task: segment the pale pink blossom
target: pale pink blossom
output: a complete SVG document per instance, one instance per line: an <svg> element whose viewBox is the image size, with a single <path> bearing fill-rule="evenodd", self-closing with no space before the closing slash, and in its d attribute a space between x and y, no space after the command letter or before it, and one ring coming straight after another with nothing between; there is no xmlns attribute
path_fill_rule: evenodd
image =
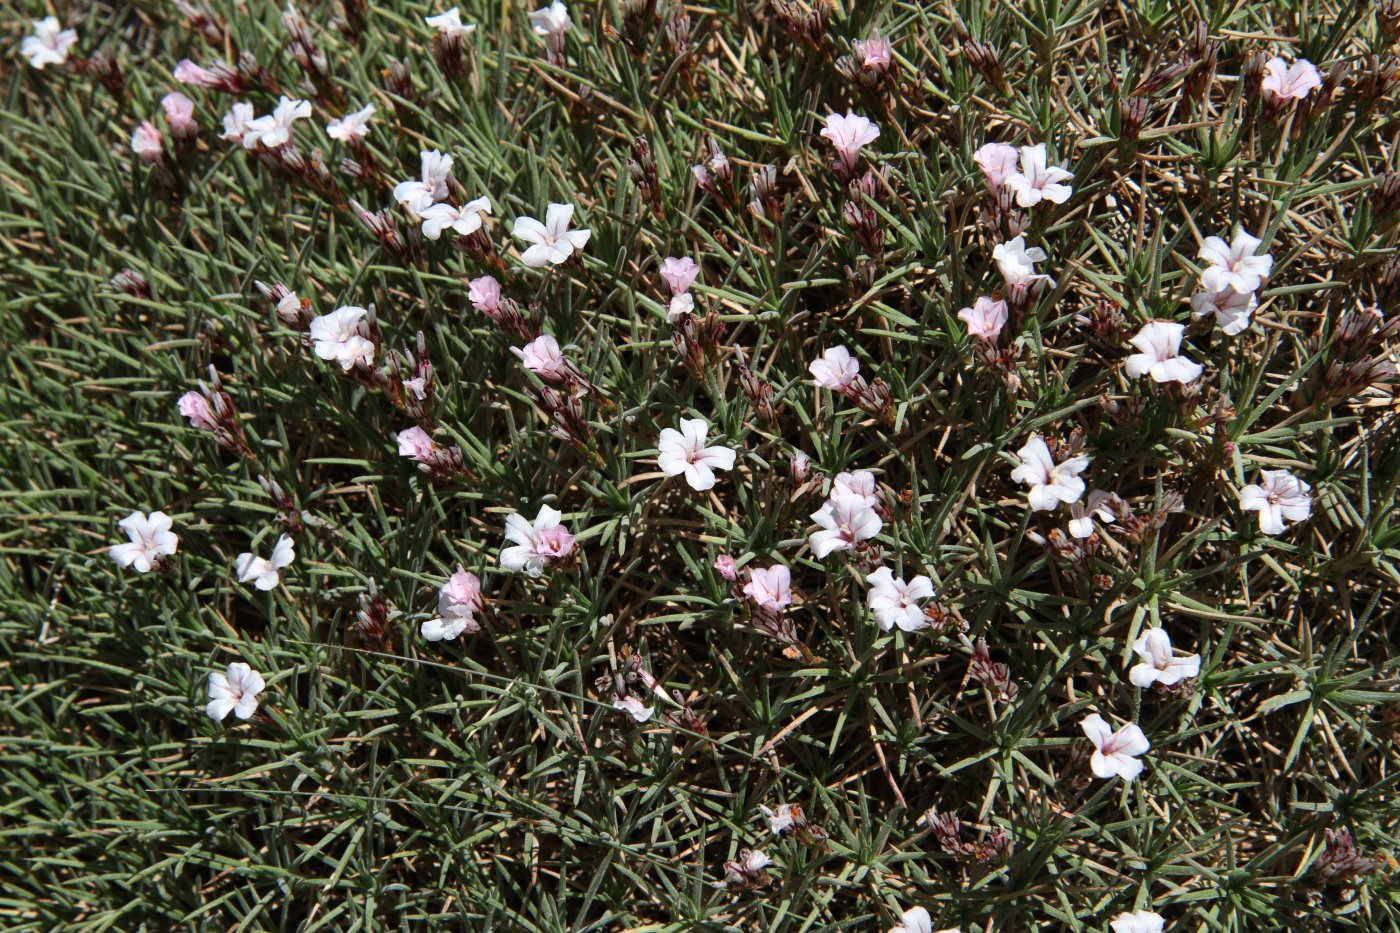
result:
<svg viewBox="0 0 1400 933"><path fill-rule="evenodd" d="M178 401L178 409L180 414L188 419L191 427L207 430L215 430L218 426L218 420L208 401L200 392L190 391L182 395Z"/></svg>
<svg viewBox="0 0 1400 933"><path fill-rule="evenodd" d="M881 518L865 497L840 493L838 492L819 510L810 516L822 529L812 533L808 538L814 557L821 559L836 551L853 550L860 541L868 540L878 534L883 525Z"/></svg>
<svg viewBox="0 0 1400 933"><path fill-rule="evenodd" d="M1299 59L1290 66L1282 57L1274 57L1264 65L1266 73L1262 81L1262 89L1268 94L1281 100L1306 98L1313 90L1322 85L1322 78L1317 68L1306 59Z"/></svg>
<svg viewBox="0 0 1400 933"><path fill-rule="evenodd" d="M370 366L374 356L374 343L365 335L362 323L368 312L363 308L352 306L343 306L328 314L315 317L310 321L309 332L315 354L322 359L337 362L343 370L348 371L358 365Z"/></svg>
<svg viewBox="0 0 1400 933"><path fill-rule="evenodd" d="M1175 657L1170 638L1164 628L1147 629L1132 645L1133 650L1143 661L1129 670L1129 680L1138 687L1145 688L1157 683L1167 686L1175 685L1183 680L1194 678L1199 674L1201 663L1200 655L1194 654L1182 657Z"/></svg>
<svg viewBox="0 0 1400 933"><path fill-rule="evenodd" d="M546 221L542 223L534 218L524 216L517 218L512 230L513 235L531 244L521 255L521 261L529 267L541 267L551 264L559 264L569 259L575 251L582 251L589 240L591 232L588 228L569 230L574 211L574 205L551 203L547 207Z"/></svg>
<svg viewBox="0 0 1400 933"><path fill-rule="evenodd" d="M680 431L667 427L660 432L658 466L668 476L684 475L689 486L699 492L714 487L716 480L713 470L731 470L735 466L736 454L734 450L720 446L705 446L709 424L702 419L680 419Z"/></svg>
<svg viewBox="0 0 1400 933"><path fill-rule="evenodd" d="M231 711L238 719L246 720L252 717L259 705L257 697L266 687L263 677L246 663L236 662L228 665L226 672L213 672L209 675L207 688L210 699L205 708L206 714L216 722L222 722Z"/></svg>
<svg viewBox="0 0 1400 933"><path fill-rule="evenodd" d="M781 613L792 601L790 568L781 564L776 564L766 569L755 569L751 572L749 582L743 587L743 592L758 605L775 613Z"/></svg>
<svg viewBox="0 0 1400 933"><path fill-rule="evenodd" d="M700 271L698 264L688 256L683 258L668 257L662 261L659 271L660 275L669 288L673 296L678 296L688 292Z"/></svg>
<svg viewBox="0 0 1400 933"><path fill-rule="evenodd" d="M181 92L176 91L163 96L161 102L168 124L177 135L189 129L193 123L193 117L194 105L193 101Z"/></svg>
<svg viewBox="0 0 1400 933"><path fill-rule="evenodd" d="M562 513L546 505L542 505L533 524L514 512L507 516L504 535L514 545L502 549L499 562L503 568L513 571L523 570L531 577L539 577L548 562L568 557L575 549L575 538L561 522Z"/></svg>
<svg viewBox="0 0 1400 933"><path fill-rule="evenodd" d="M418 462L425 463L434 461L437 446L428 433L422 427L414 426L397 433L398 453L402 456L411 458Z"/></svg>
<svg viewBox="0 0 1400 933"><path fill-rule="evenodd" d="M1199 291L1192 296L1192 318L1199 320L1212 316L1224 334L1231 336L1237 335L1249 327L1252 315L1258 303L1254 292L1240 293L1228 287L1221 291Z"/></svg>
<svg viewBox="0 0 1400 933"><path fill-rule="evenodd" d="M735 558L730 555L724 554L720 554L716 559L714 563L715 568L723 578L731 582L737 581L738 575L737 564Z"/></svg>
<svg viewBox="0 0 1400 933"><path fill-rule="evenodd" d="M443 231L450 228L454 233L460 236L471 235L482 228L485 215L493 212L488 198L482 197L471 200L459 208L447 203L432 204L417 212L422 219L422 233L427 239L438 240Z"/></svg>
<svg viewBox="0 0 1400 933"><path fill-rule="evenodd" d="M425 621L420 626L420 634L428 641L453 640L463 634L476 634L482 629L475 619L475 613L483 608L480 582L476 575L459 567L439 591L438 609L439 617Z"/></svg>
<svg viewBox="0 0 1400 933"><path fill-rule="evenodd" d="M974 153L973 158L983 172L988 188L995 191L1004 185L1009 177L1016 172L1019 153L1016 147L1002 143L986 143Z"/></svg>
<svg viewBox="0 0 1400 933"><path fill-rule="evenodd" d="M613 708L625 712L637 722L641 723L649 721L655 713L655 707L648 707L636 696L629 695L622 697L614 696L612 703Z"/></svg>
<svg viewBox="0 0 1400 933"><path fill-rule="evenodd" d="M935 591L928 576L919 575L906 582L901 578L895 577L889 567L880 567L866 578L871 588L867 598L867 604L881 630L887 632L896 627L905 632L914 632L928 627L929 623L919 602L933 597Z"/></svg>
<svg viewBox="0 0 1400 933"><path fill-rule="evenodd" d="M569 366L556 339L546 334L537 338L523 348L511 348L511 352L516 355L527 369L544 379L557 382L563 380L569 371Z"/></svg>
<svg viewBox="0 0 1400 933"><path fill-rule="evenodd" d="M1028 285L1043 280L1053 285L1053 280L1049 276L1036 271L1035 264L1044 261L1047 257L1043 249L1039 247L1026 248L1024 235L1019 235L1012 240L999 244L994 248L993 256L1005 281L1009 286Z"/></svg>
<svg viewBox="0 0 1400 933"><path fill-rule="evenodd" d="M866 40L855 40L851 43L853 55L864 70L874 71L878 72L888 68L893 63L893 53L892 42L887 38L874 34Z"/></svg>
<svg viewBox="0 0 1400 933"><path fill-rule="evenodd" d="M445 199L449 193L449 180L453 164L452 157L437 150L425 150L420 152L420 178L400 182L393 190L393 199L415 214L420 215L436 202Z"/></svg>
<svg viewBox="0 0 1400 933"><path fill-rule="evenodd" d="M861 150L880 136L880 132L877 126L867 118L849 112L844 116L833 113L826 118L825 125L820 134L832 143L842 164L848 173L854 173L860 158Z"/></svg>
<svg viewBox="0 0 1400 933"><path fill-rule="evenodd" d="M245 583L251 582L258 590L267 591L274 589L280 583L280 571L291 564L295 560L294 542L288 535L282 534L278 539L269 558L265 559L252 552L245 552L238 555L235 561L235 568L239 581Z"/></svg>
<svg viewBox="0 0 1400 933"><path fill-rule="evenodd" d="M859 362L847 349L843 344L825 350L821 358L810 363L808 368L818 386L840 393L846 391L859 375L860 367Z"/></svg>
<svg viewBox="0 0 1400 933"><path fill-rule="evenodd" d="M241 141L244 148L251 149L260 146L266 149L276 149L291 142L293 125L296 120L310 118L312 114L312 106L309 101L292 99L282 96L272 114L249 121Z"/></svg>
<svg viewBox="0 0 1400 933"><path fill-rule="evenodd" d="M67 61L70 48L78 42L77 32L72 29L62 29L57 17L49 16L42 19L32 21L33 33L21 40L20 53L34 69L41 70L50 65L63 65Z"/></svg>
<svg viewBox="0 0 1400 933"><path fill-rule="evenodd" d="M227 79L225 75L215 71L201 67L189 59L182 59L174 69L173 76L179 83L212 89L223 87Z"/></svg>
<svg viewBox="0 0 1400 933"><path fill-rule="evenodd" d="M1148 374L1157 383L1169 382L1188 383L1200 377L1204 368L1180 354L1180 345L1185 329L1184 325L1174 322L1154 321L1146 324L1129 342L1141 352L1129 356L1125 362L1125 368L1128 375L1134 379Z"/></svg>
<svg viewBox="0 0 1400 933"><path fill-rule="evenodd" d="M1012 480L1030 487L1027 496L1032 510L1045 511L1055 510L1061 503L1074 503L1085 493L1085 482L1079 475L1090 464L1090 457L1080 454L1056 464L1044 439L1036 433L1017 453L1019 464L1011 474Z"/></svg>
<svg viewBox="0 0 1400 933"><path fill-rule="evenodd" d="M861 499L872 508L878 504L876 478L870 470L842 471L834 477L829 498L834 499L839 496L847 496Z"/></svg>
<svg viewBox="0 0 1400 933"><path fill-rule="evenodd" d="M128 535L129 541L111 546L108 550L109 557L121 567L130 567L141 573L149 573L161 557L174 555L178 548L178 537L172 530L173 522L165 512L157 511L148 514L138 511L134 511L117 523Z"/></svg>
<svg viewBox="0 0 1400 933"><path fill-rule="evenodd" d="M1221 237L1210 236L1202 243L1197 257L1208 264L1201 277L1202 286L1211 292L1220 292L1227 288L1242 294L1255 292L1271 272L1273 259L1269 254L1255 255L1262 241L1240 228L1228 246Z"/></svg>
<svg viewBox="0 0 1400 933"><path fill-rule="evenodd" d="M958 317L966 323L969 335L986 342L994 342L1008 321L1008 308L1006 302L985 296L979 296L973 305L958 312Z"/></svg>
<svg viewBox="0 0 1400 933"><path fill-rule="evenodd" d="M501 310L501 288L499 283L493 276L487 275L472 279L469 283L468 299L475 309L492 316Z"/></svg>
<svg viewBox="0 0 1400 933"><path fill-rule="evenodd" d="M1140 774L1145 765L1138 758L1150 749L1150 743L1139 727L1131 722L1115 732L1101 716L1096 713L1085 718L1081 724L1084 733L1095 746L1091 761L1091 769L1095 776L1104 779L1120 776L1126 781L1132 781Z"/></svg>
<svg viewBox="0 0 1400 933"><path fill-rule="evenodd" d="M149 165L161 162L164 157L164 144L160 131L149 121L142 121L135 130L131 139L131 149L139 158L142 163Z"/></svg>
<svg viewBox="0 0 1400 933"><path fill-rule="evenodd" d="M1109 923L1112 933L1160 933L1164 930L1165 922L1161 916L1151 910L1140 910L1121 913Z"/></svg>
<svg viewBox="0 0 1400 933"><path fill-rule="evenodd" d="M1259 529L1266 535L1281 535L1286 529L1285 520L1292 522L1304 521L1310 516L1311 506L1310 485L1285 470L1261 470L1259 483L1246 486L1240 492L1240 505L1243 510L1259 512Z"/></svg>
<svg viewBox="0 0 1400 933"><path fill-rule="evenodd" d="M1006 178L1005 185L1015 193L1018 206L1030 208L1044 200L1057 204L1064 203L1072 194L1071 186L1064 183L1072 178L1073 174L1059 167L1047 165L1047 155L1045 143L1032 146L1022 146L1019 153L1019 170Z"/></svg>
<svg viewBox="0 0 1400 933"><path fill-rule="evenodd" d="M370 120L376 112L376 106L371 103L359 110L348 114L340 118L332 119L326 126L327 135L332 139L347 143L359 139L363 139L368 133Z"/></svg>

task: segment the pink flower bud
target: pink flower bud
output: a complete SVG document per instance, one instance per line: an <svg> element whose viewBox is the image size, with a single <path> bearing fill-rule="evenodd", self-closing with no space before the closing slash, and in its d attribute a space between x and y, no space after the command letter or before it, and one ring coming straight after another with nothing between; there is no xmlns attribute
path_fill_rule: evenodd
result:
<svg viewBox="0 0 1400 933"><path fill-rule="evenodd" d="M164 156L164 149L162 137L158 129L149 121L143 121L136 129L131 139L131 148L138 156L143 163L149 165L160 163Z"/></svg>
<svg viewBox="0 0 1400 933"><path fill-rule="evenodd" d="M501 291L499 282L492 276L486 275L470 281L468 299L476 310L491 315L499 313L501 306Z"/></svg>
<svg viewBox="0 0 1400 933"><path fill-rule="evenodd" d="M188 418L191 426L196 428L213 431L217 426L216 416L206 398L200 393L193 391L188 391L178 399L178 410L181 415Z"/></svg>
<svg viewBox="0 0 1400 933"><path fill-rule="evenodd" d="M194 104L192 100L178 91L166 95L161 102L165 112L167 121L174 133L179 134L192 127Z"/></svg>
<svg viewBox="0 0 1400 933"><path fill-rule="evenodd" d="M423 463L430 462L434 457L436 446L430 437L422 428L416 426L400 432L397 436L399 448L399 454Z"/></svg>
<svg viewBox="0 0 1400 933"><path fill-rule="evenodd" d="M667 284L673 296L678 296L688 291L699 273L700 267L689 257L678 258L668 257L662 263L660 267L660 275Z"/></svg>
<svg viewBox="0 0 1400 933"><path fill-rule="evenodd" d="M542 335L523 348L511 348L511 352L519 358L525 367L543 379L551 381L562 381L566 378L569 368L556 339L549 335Z"/></svg>
<svg viewBox="0 0 1400 933"><path fill-rule="evenodd" d="M546 557L559 558L565 557L572 553L575 547L575 538L569 530L561 525L557 525L553 527L544 529L539 532L539 552Z"/></svg>
<svg viewBox="0 0 1400 933"><path fill-rule="evenodd" d="M721 554L716 560L714 564L715 569L727 580L732 582L737 580L738 573L735 559L731 556L726 554Z"/></svg>

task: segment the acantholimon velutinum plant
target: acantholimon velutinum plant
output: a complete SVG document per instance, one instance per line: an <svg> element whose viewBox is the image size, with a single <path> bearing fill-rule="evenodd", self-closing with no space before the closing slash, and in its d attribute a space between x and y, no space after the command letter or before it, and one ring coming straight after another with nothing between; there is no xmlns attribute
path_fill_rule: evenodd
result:
<svg viewBox="0 0 1400 933"><path fill-rule="evenodd" d="M904 931L1112 933L1397 930L1399 540L1396 378L1400 2L1323 0L754 0L432 4L418 0L23 2L6 7L0 147L0 460L0 791L0 925L9 930Z"/></svg>

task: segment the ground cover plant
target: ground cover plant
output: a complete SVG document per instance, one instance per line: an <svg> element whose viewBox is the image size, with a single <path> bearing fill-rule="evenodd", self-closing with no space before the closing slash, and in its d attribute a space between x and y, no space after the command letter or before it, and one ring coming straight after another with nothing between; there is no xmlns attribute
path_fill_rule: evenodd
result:
<svg viewBox="0 0 1400 933"><path fill-rule="evenodd" d="M3 484L0 488L0 917L10 930L470 930L1317 931L1398 929L1394 639L1400 636L1396 347L1400 3L1315 0L957 0L953 3L615 0L554 5L248 1L7 6L0 172Z"/></svg>

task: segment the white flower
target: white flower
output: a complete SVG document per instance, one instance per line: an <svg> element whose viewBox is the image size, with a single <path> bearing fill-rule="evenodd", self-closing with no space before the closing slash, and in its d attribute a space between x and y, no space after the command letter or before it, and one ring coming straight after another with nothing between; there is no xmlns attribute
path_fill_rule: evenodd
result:
<svg viewBox="0 0 1400 933"><path fill-rule="evenodd" d="M843 344L825 350L820 359L812 361L808 367L817 385L835 392L844 392L859 375L860 365Z"/></svg>
<svg viewBox="0 0 1400 933"><path fill-rule="evenodd" d="M360 110L346 115L342 118L331 120L326 127L327 134L330 138L344 142L348 142L365 137L368 132L368 125L376 110L375 104L370 103Z"/></svg>
<svg viewBox="0 0 1400 933"><path fill-rule="evenodd" d="M476 575L464 570L459 567L440 590L438 607L439 617L423 622L420 626L420 634L429 641L453 640L464 633L475 634L482 629L473 616L482 606L480 582Z"/></svg>
<svg viewBox="0 0 1400 933"><path fill-rule="evenodd" d="M476 30L477 26L473 24L462 24L459 8L455 6L441 14L424 18L426 24L437 29L440 35L449 40L458 39Z"/></svg>
<svg viewBox="0 0 1400 933"><path fill-rule="evenodd" d="M1199 320L1213 315L1216 323L1226 335L1233 336L1239 334L1249 327L1252 314L1257 306L1257 299L1253 292L1239 293L1230 288L1226 288L1220 291L1199 291L1192 296L1192 317Z"/></svg>
<svg viewBox="0 0 1400 933"><path fill-rule="evenodd" d="M704 446L709 426L703 419L680 419L681 431L666 427L660 434L658 465L667 476L684 475L691 488L702 491L712 488L716 481L713 470L732 470L737 455L732 449L720 446Z"/></svg>
<svg viewBox="0 0 1400 933"><path fill-rule="evenodd" d="M176 553L178 546L178 537L172 530L172 520L164 512L156 511L149 514L135 511L117 523L129 536L129 542L111 546L108 551L110 558L123 568L130 567L141 573L149 572L158 558Z"/></svg>
<svg viewBox="0 0 1400 933"><path fill-rule="evenodd" d="M823 529L810 534L809 541L814 556L820 560L833 552L853 549L859 541L870 539L879 533L883 525L881 518L865 497L846 494L837 491L825 505L810 517Z"/></svg>
<svg viewBox="0 0 1400 933"><path fill-rule="evenodd" d="M774 810L760 804L758 809L768 821L771 831L775 836L779 836L796 825L801 813L800 807L792 804L781 804Z"/></svg>
<svg viewBox="0 0 1400 933"><path fill-rule="evenodd" d="M825 125L820 134L832 143L844 167L851 172L855 170L863 147L873 142L880 134L878 127L867 118L849 112L844 116L833 113L826 118Z"/></svg>
<svg viewBox="0 0 1400 933"><path fill-rule="evenodd" d="M751 874L755 874L766 869L774 864L770 858L760 850L744 850L742 865L745 870Z"/></svg>
<svg viewBox="0 0 1400 933"><path fill-rule="evenodd" d="M444 229L451 228L457 235L467 236L482 228L483 222L483 214L490 214L492 209L488 198L482 197L473 200L458 208L446 203L433 204L418 212L422 220L422 233L428 239L437 240Z"/></svg>
<svg viewBox="0 0 1400 933"><path fill-rule="evenodd" d="M1169 635L1161 628L1153 628L1143 633L1133 644L1132 649L1143 661L1130 669L1129 678L1134 685L1144 689L1158 682L1169 687L1183 680L1194 678L1199 674L1201 659L1198 653L1179 658L1174 655Z"/></svg>
<svg viewBox="0 0 1400 933"><path fill-rule="evenodd" d="M1113 933L1162 933L1165 922L1161 916L1150 910L1137 911L1121 913L1109 923Z"/></svg>
<svg viewBox="0 0 1400 933"><path fill-rule="evenodd" d="M515 236L532 244L521 254L521 261L528 266L537 267L565 262L576 250L581 251L587 243L592 232L588 229L569 230L574 210L573 205L553 203L548 205L545 224L527 216L517 217L512 231Z"/></svg>
<svg viewBox="0 0 1400 933"><path fill-rule="evenodd" d="M528 18L534 32L541 36L559 35L570 29L571 23L567 7L561 0L556 0L551 5L529 13Z"/></svg>
<svg viewBox="0 0 1400 933"><path fill-rule="evenodd" d="M957 316L966 323L969 335L990 342L995 341L1008 320L1008 307L1005 301L983 296L979 296L972 306L960 310Z"/></svg>
<svg viewBox="0 0 1400 933"><path fill-rule="evenodd" d="M743 593L760 606L773 612L781 613L792 601L790 568L780 564L776 564L766 569L755 569L751 571L749 581L743 588Z"/></svg>
<svg viewBox="0 0 1400 933"><path fill-rule="evenodd" d="M668 303L667 314L668 323L674 323L683 317L692 314L694 310L694 297L688 293L683 293L672 297Z"/></svg>
<svg viewBox="0 0 1400 933"><path fill-rule="evenodd" d="M1041 435L1032 435L1029 441L1016 453L1020 464L1011 474L1012 480L1030 487L1027 496L1033 510L1053 510L1061 503L1074 503L1085 493L1085 482L1078 476L1089 465L1090 457L1080 454L1057 465Z"/></svg>
<svg viewBox="0 0 1400 933"><path fill-rule="evenodd" d="M131 140L131 149L144 164L153 164L163 160L164 152L164 146L162 137L158 129L149 121L142 121L134 131Z"/></svg>
<svg viewBox="0 0 1400 933"><path fill-rule="evenodd" d="M1047 275L1035 272L1035 263L1043 261L1047 258L1044 250L1038 247L1026 249L1024 236L1018 236L1011 240L997 245L994 249L993 256L1006 283L1011 286L1020 285L1027 285L1044 279L1053 285L1053 281Z"/></svg>
<svg viewBox="0 0 1400 933"><path fill-rule="evenodd" d="M252 149L260 145L267 149L275 149L291 142L293 124L295 120L312 117L312 105L308 101L290 99L283 96L272 114L254 119L248 122L242 138L242 144L245 148Z"/></svg>
<svg viewBox="0 0 1400 933"><path fill-rule="evenodd" d="M638 697L629 695L625 697L614 697L612 704L613 708L627 712L637 722L646 722L654 715L655 709L644 705Z"/></svg>
<svg viewBox="0 0 1400 933"><path fill-rule="evenodd" d="M1021 207L1032 207L1044 200L1058 204L1066 202L1072 193L1072 186L1062 183L1072 178L1073 174L1059 167L1047 167L1047 156L1045 144L1041 143L1034 146L1021 146L1020 151L1020 170L1005 178L1005 185L1015 193L1017 202Z"/></svg>
<svg viewBox="0 0 1400 933"><path fill-rule="evenodd" d="M33 21L33 34L23 39L20 51L32 67L41 70L48 65L62 65L67 61L69 50L79 40L76 31L72 29L61 29L60 24L56 17L50 16L43 19Z"/></svg>
<svg viewBox="0 0 1400 933"><path fill-rule="evenodd" d="M243 583L252 582L257 589L264 591L273 590L280 581L280 570L291 564L295 557L293 540L287 535L283 534L278 538L269 559L264 559L253 553L246 552L238 555L235 565L239 581Z"/></svg>
<svg viewBox="0 0 1400 933"><path fill-rule="evenodd" d="M348 371L358 364L369 366L373 363L374 345L361 331L361 322L368 312L363 308L352 306L344 306L328 314L314 317L309 324L310 335L316 355L323 359L338 362L344 371Z"/></svg>
<svg viewBox="0 0 1400 933"><path fill-rule="evenodd" d="M1240 493L1240 507L1248 511L1259 511L1259 528L1265 535L1277 535L1283 533L1286 526L1284 520L1295 522L1306 520L1310 514L1311 504L1310 485L1285 470L1261 470L1261 483L1245 486Z"/></svg>
<svg viewBox="0 0 1400 933"><path fill-rule="evenodd" d="M896 626L906 632L914 632L928 627L929 623L917 601L930 598L935 594L929 577L921 575L916 576L907 583L901 578L896 578L888 567L880 567L866 578L871 587L866 601L881 630L887 632Z"/></svg>
<svg viewBox="0 0 1400 933"><path fill-rule="evenodd" d="M1254 293L1271 273L1272 258L1269 254L1255 255L1262 241L1241 229L1236 232L1233 242L1227 246L1222 238L1214 236L1208 237L1199 249L1198 257L1208 264L1201 277L1203 287L1215 293L1229 288L1238 293Z"/></svg>
<svg viewBox="0 0 1400 933"><path fill-rule="evenodd" d="M543 504L533 524L527 521L518 513L512 513L506 518L505 537L516 545L503 549L500 556L501 567L513 571L525 570L532 578L540 576L548 560L569 556L575 550L575 539L568 529L559 522L563 513Z"/></svg>
<svg viewBox="0 0 1400 933"><path fill-rule="evenodd" d="M437 150L420 151L421 166L420 179L404 181L396 185L393 191L395 201L405 206L408 210L420 215L435 202L445 199L449 194L448 181L453 165L452 157Z"/></svg>
<svg viewBox="0 0 1400 933"><path fill-rule="evenodd" d="M1138 333L1128 341L1141 352L1129 356L1126 361L1126 373L1134 379L1148 374L1157 383L1175 381L1184 384L1199 378L1204 367L1178 354L1185 328L1182 324L1164 321L1153 321L1144 325Z"/></svg>
<svg viewBox="0 0 1400 933"><path fill-rule="evenodd" d="M1266 74L1262 81L1261 89L1279 98L1285 100L1290 98L1305 99L1313 89L1321 86L1322 80L1318 69L1306 59L1299 59L1290 66L1280 57L1274 57L1265 64Z"/></svg>
<svg viewBox="0 0 1400 933"><path fill-rule="evenodd" d="M208 694L210 699L205 708L207 715L217 722L222 722L231 711L239 719L248 720L258 708L257 696L265 689L265 680L246 663L236 662L228 665L226 673L211 672L208 679Z"/></svg>
<svg viewBox="0 0 1400 933"><path fill-rule="evenodd" d="M255 111L251 104L244 102L238 102L233 105L229 113L224 116L223 120L224 132L220 138L237 142L241 142L247 134L250 124L255 118Z"/></svg>
<svg viewBox="0 0 1400 933"><path fill-rule="evenodd" d="M1117 775L1128 781L1135 779L1143 771L1144 764L1138 758L1150 749L1150 743L1137 725L1129 722L1116 732L1096 713L1085 718L1081 724L1084 733L1093 742L1095 749L1091 759L1091 769L1096 777L1107 779Z"/></svg>
<svg viewBox="0 0 1400 933"><path fill-rule="evenodd" d="M1114 496L1101 490L1092 490L1087 497L1087 504L1076 501L1071 504L1071 519L1068 525L1070 533L1073 537L1082 539L1090 537L1094 532L1094 517L1109 525L1114 522L1116 515L1109 505Z"/></svg>
<svg viewBox="0 0 1400 933"><path fill-rule="evenodd" d="M891 928L889 933L933 933L931 917L927 909L920 907L915 907L902 913L901 918L901 923Z"/></svg>

